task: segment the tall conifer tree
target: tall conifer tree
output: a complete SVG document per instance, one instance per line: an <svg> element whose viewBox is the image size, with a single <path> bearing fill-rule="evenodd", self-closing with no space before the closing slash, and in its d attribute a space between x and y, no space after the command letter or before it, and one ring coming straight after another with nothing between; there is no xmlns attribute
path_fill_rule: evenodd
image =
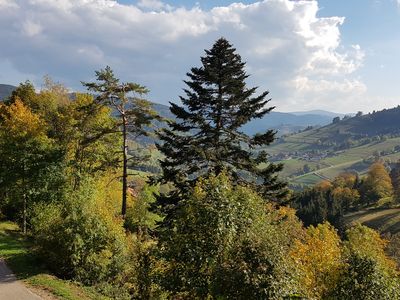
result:
<svg viewBox="0 0 400 300"><path fill-rule="evenodd" d="M170 110L178 120L169 122L169 128L164 129L158 134L162 142L157 147L166 157L161 163L163 171L162 183L172 182L176 188L172 193L159 199L158 204L162 206L173 208L182 195L192 186L197 177L213 173L217 175L224 169L233 177L236 182L253 185L266 197L275 200L285 193L285 184L278 180L276 173L282 169L282 165L268 162L266 152L262 149L274 140L275 132L271 130L250 137L241 131L243 125L256 118L261 118L275 107L265 107L271 99L267 99L268 91L263 92L259 95L255 95L257 87L247 88L245 81L249 76L245 71L245 64L237 53L235 48L224 38L219 38L210 50L205 50L206 55L201 58L202 66L198 68L192 68L191 72L187 73L188 80L184 81L187 87L184 91L187 96L181 97L182 106L172 103Z"/></svg>
<svg viewBox="0 0 400 300"><path fill-rule="evenodd" d="M147 88L136 83L129 82L125 83L121 83L115 76L111 68L108 65L106 68L96 72L97 82L88 83L82 82L85 87L97 94L95 99L98 104L112 108L115 112L119 120L116 124L122 135L122 201L121 215L125 218L127 209L128 181L128 163L133 157L128 158L128 134L135 138L148 135L149 133L148 127L151 127L153 120L160 119L158 115L152 108L152 103L140 97L148 92Z"/></svg>

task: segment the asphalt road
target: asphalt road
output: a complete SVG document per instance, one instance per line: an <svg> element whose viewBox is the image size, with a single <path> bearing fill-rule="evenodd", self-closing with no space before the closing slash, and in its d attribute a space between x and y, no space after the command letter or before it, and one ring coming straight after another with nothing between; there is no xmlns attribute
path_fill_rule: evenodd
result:
<svg viewBox="0 0 400 300"><path fill-rule="evenodd" d="M15 276L12 272L7 266L4 260L0 259L0 300L39 300L43 299L34 294L27 289L22 283L17 280Z"/></svg>

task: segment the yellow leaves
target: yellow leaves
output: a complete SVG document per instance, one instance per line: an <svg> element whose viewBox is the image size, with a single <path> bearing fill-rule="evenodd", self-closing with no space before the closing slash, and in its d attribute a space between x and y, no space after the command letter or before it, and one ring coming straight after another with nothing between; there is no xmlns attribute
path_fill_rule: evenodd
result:
<svg viewBox="0 0 400 300"><path fill-rule="evenodd" d="M391 196L393 193L393 188L390 177L383 164L378 162L373 164L370 168L368 172L368 176L366 180L366 184L372 188L375 189L375 193L381 198Z"/></svg>
<svg viewBox="0 0 400 300"><path fill-rule="evenodd" d="M369 170L366 178L362 182L360 190L363 199L367 204L376 203L384 198L393 197L393 188L390 176L382 163L377 162L372 165Z"/></svg>
<svg viewBox="0 0 400 300"><path fill-rule="evenodd" d="M290 254L295 261L300 271L300 280L305 288L308 297L320 299L327 292L331 290L337 281L340 275L340 271L343 266L341 256L340 239L334 227L328 223L320 224L316 227L310 226L307 230L304 240L297 240Z"/></svg>
<svg viewBox="0 0 400 300"><path fill-rule="evenodd" d="M396 266L394 262L387 257L384 250L388 242L380 237L379 233L365 226L359 224L346 231L347 240L342 243L334 227L328 223L324 223L315 227L311 226L307 228L305 238L296 240L290 252L290 256L294 261L300 273L299 280L304 289L303 292L304 296L311 299L325 299L336 287L341 277L346 272L350 257L355 256L372 260L378 264L385 272L391 276L396 276Z"/></svg>
<svg viewBox="0 0 400 300"><path fill-rule="evenodd" d="M359 193L356 189L352 189L348 187L343 187L337 186L339 187L334 188L332 192L332 194L333 198L337 200L341 200L346 208L350 207L352 205L357 204L360 198L360 194Z"/></svg>
<svg viewBox="0 0 400 300"><path fill-rule="evenodd" d="M2 105L1 113L2 125L1 123L2 134L15 138L40 138L38 139L46 138L46 126L45 122L41 119L39 115L35 114L26 106L23 103L18 97L15 102L9 106Z"/></svg>
<svg viewBox="0 0 400 300"><path fill-rule="evenodd" d="M290 207L286 206L280 206L278 209L277 214L278 212L278 216L280 216L280 219L289 218L294 218L296 215L296 210Z"/></svg>
<svg viewBox="0 0 400 300"><path fill-rule="evenodd" d="M68 93L68 89L62 84L58 82L53 81L51 77L47 75L43 78L44 83L43 84L43 88L40 94L42 99L48 98L54 106L55 107L65 105L70 103L70 101Z"/></svg>
<svg viewBox="0 0 400 300"><path fill-rule="evenodd" d="M346 187L350 188L354 187L355 184L357 180L357 176L355 174L349 173L342 173L334 179L334 185L337 187Z"/></svg>
<svg viewBox="0 0 400 300"><path fill-rule="evenodd" d="M348 241L345 242L346 250L351 253L354 253L362 257L366 257L371 258L378 262L382 266L388 269L396 269L396 263L387 257L385 253L385 249L389 241L381 238L379 233L376 231L360 224L356 224L355 226L346 231Z"/></svg>

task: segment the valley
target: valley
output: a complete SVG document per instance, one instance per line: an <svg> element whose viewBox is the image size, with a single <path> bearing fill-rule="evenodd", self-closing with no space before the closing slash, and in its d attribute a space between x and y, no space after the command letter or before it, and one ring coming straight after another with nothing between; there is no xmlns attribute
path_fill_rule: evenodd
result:
<svg viewBox="0 0 400 300"><path fill-rule="evenodd" d="M352 172L363 176L373 161L381 160L390 165L400 159L400 138L398 133L400 114L399 107L362 116L358 116L341 120L323 127L311 128L296 134L287 135L280 138L266 150L271 155L270 160L274 162L279 162L284 164L282 176L288 179L292 187L297 189L316 184L323 179L331 180L342 172Z"/></svg>

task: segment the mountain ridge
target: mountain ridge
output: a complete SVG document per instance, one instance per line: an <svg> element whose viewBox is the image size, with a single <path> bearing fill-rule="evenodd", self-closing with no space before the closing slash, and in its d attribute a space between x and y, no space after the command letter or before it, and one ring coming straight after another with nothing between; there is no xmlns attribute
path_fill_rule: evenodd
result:
<svg viewBox="0 0 400 300"><path fill-rule="evenodd" d="M260 119L256 119L243 126L243 130L248 134L255 134L260 132L264 132L269 129L276 130L279 136L300 131L310 126L323 126L329 124L335 116L341 116L344 114L337 114L332 112L319 110L312 111L296 112L297 113L273 111ZM168 105L153 102L154 108L160 115L166 118L174 119L174 116L170 113ZM11 85L0 84L0 100L3 100L9 96L16 87ZM324 112L320 114L314 112Z"/></svg>

